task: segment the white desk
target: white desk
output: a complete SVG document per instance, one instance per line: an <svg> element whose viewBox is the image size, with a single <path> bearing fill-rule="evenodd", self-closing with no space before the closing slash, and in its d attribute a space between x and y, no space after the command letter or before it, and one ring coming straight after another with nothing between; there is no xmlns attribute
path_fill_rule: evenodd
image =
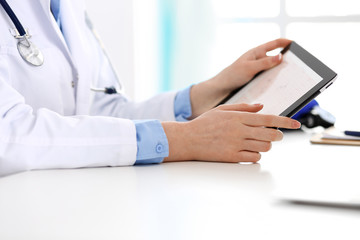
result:
<svg viewBox="0 0 360 240"><path fill-rule="evenodd" d="M335 208L322 206L298 205L281 201L271 195L274 189L287 185L298 187L315 186L313 187L339 189L343 186L352 186L355 190L360 182L360 147L348 147L311 145L308 140L310 136L304 133L289 133L281 143L274 144L272 151L263 155L262 161L258 164L251 165L196 162L172 163L148 166L70 170L33 171L0 178L0 239L33 239L39 240L74 239L78 240L107 239L198 239L360 239L360 208Z"/></svg>

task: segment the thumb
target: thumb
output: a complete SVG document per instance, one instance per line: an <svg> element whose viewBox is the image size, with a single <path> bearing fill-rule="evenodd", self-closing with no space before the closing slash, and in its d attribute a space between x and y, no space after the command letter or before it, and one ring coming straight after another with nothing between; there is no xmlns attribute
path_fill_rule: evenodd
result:
<svg viewBox="0 0 360 240"><path fill-rule="evenodd" d="M239 104L229 104L221 105L218 107L220 110L229 111L239 111L250 112L254 112L254 113L259 111L263 108L263 104L248 104L243 103Z"/></svg>
<svg viewBox="0 0 360 240"><path fill-rule="evenodd" d="M257 73L258 72L269 69L281 63L282 61L282 55L281 53L275 56L268 56L260 59L256 61L255 69Z"/></svg>

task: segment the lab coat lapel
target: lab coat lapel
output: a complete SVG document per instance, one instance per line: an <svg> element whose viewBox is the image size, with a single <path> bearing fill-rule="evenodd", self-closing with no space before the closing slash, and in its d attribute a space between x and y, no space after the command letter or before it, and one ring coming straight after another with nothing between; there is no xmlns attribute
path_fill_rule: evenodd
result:
<svg viewBox="0 0 360 240"><path fill-rule="evenodd" d="M90 45L85 33L85 29L87 28L85 21L85 3L79 0L75 1L67 0L60 0L60 11L62 30L64 36L73 61L77 71L75 78L77 108L76 111L77 114L89 114L90 104L90 88L92 76L92 72L89 68L91 65L91 53L92 49L89 49Z"/></svg>
<svg viewBox="0 0 360 240"><path fill-rule="evenodd" d="M55 39L60 41L62 50L65 54L65 55L72 66L74 68L72 57L69 50L66 42L64 38L63 34L58 26L56 22L53 18L52 14L50 11L50 0L40 0L41 7L42 7L44 12L47 19L43 21L47 21L52 25L52 29L55 31L55 35L49 33L49 36L56 36L57 39Z"/></svg>

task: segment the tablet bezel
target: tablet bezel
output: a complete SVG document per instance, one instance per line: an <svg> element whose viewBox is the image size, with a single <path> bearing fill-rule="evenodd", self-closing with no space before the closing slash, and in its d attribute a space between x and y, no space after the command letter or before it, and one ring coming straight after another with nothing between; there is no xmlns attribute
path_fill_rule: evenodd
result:
<svg viewBox="0 0 360 240"><path fill-rule="evenodd" d="M281 52L283 54L290 50L294 54L303 62L321 77L322 79L319 83L314 86L306 93L294 103L281 113L280 116L284 116L291 117L327 88L336 80L337 74L332 70L311 54L294 41L292 41L288 46L284 48ZM257 77L265 71L263 71L255 75L253 79L243 86L237 89L232 92L217 105L225 104L237 93L243 89L246 85Z"/></svg>

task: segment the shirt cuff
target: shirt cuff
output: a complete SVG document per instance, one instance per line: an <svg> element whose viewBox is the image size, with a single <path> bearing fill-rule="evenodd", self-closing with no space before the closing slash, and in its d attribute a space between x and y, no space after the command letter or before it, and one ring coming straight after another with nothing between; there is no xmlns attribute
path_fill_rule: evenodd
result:
<svg viewBox="0 0 360 240"><path fill-rule="evenodd" d="M174 104L174 112L176 121L183 122L188 121L188 119L192 114L191 102L190 97L190 90L192 86L189 86L183 90L179 91L175 97Z"/></svg>
<svg viewBox="0 0 360 240"><path fill-rule="evenodd" d="M165 157L169 156L169 149L167 137L161 124L158 120L134 120L135 125L136 129L137 145L137 153L135 165L144 164L161 163Z"/></svg>

